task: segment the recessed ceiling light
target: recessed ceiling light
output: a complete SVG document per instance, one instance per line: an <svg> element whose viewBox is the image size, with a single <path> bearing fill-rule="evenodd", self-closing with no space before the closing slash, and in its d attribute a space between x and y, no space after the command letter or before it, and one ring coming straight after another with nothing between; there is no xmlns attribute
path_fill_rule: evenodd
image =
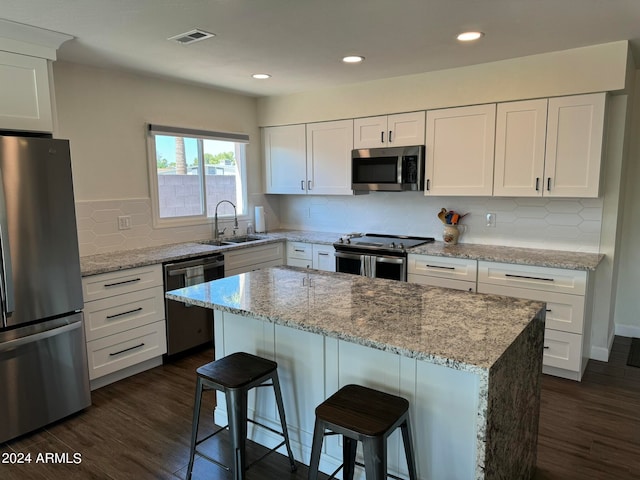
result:
<svg viewBox="0 0 640 480"><path fill-rule="evenodd" d="M257 73L252 75L252 78L257 79L266 79L271 78L271 76L270 74L262 73Z"/></svg>
<svg viewBox="0 0 640 480"><path fill-rule="evenodd" d="M468 31L470 32L466 32L460 33L457 37L457 39L462 42L474 41L484 36L484 32L472 31Z"/></svg>
<svg viewBox="0 0 640 480"><path fill-rule="evenodd" d="M365 57L361 56L351 55L352 56L347 56L343 57L342 61L345 63L359 63L363 61Z"/></svg>

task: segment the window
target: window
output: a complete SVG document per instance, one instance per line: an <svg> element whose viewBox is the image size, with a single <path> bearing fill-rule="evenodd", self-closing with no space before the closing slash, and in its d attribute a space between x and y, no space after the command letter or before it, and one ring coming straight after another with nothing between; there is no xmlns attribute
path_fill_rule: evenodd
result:
<svg viewBox="0 0 640 480"><path fill-rule="evenodd" d="M238 217L246 213L245 147L248 142L248 135L242 134L204 131L154 125L149 125L149 150L150 174L155 226L205 223L208 217L213 217L216 205L222 200L227 200L235 204ZM233 207L225 202L218 209L218 216L230 216L234 214Z"/></svg>

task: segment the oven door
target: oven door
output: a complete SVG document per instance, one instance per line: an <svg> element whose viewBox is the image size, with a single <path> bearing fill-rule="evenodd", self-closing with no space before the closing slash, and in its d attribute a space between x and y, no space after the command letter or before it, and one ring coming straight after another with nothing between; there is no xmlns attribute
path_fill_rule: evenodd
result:
<svg viewBox="0 0 640 480"><path fill-rule="evenodd" d="M352 253L340 251L335 251L336 265L336 272L356 274L373 278L384 278L402 281L406 281L406 256L398 256L376 255Z"/></svg>

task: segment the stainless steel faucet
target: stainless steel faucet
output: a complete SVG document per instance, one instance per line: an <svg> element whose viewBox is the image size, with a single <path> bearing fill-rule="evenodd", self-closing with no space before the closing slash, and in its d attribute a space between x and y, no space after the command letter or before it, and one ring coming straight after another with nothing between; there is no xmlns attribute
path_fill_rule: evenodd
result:
<svg viewBox="0 0 640 480"><path fill-rule="evenodd" d="M224 235L225 230L226 232L226 227L221 231L219 231L218 222L218 206L222 203L229 203L233 207L234 211L234 231L238 229L238 224L236 206L230 201L226 200L222 200L216 204L214 216L214 240L218 240L220 236Z"/></svg>

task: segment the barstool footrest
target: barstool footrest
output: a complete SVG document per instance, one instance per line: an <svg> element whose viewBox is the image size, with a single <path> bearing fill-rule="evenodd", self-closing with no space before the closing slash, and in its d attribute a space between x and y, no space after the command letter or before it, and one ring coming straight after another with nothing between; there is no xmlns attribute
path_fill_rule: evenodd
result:
<svg viewBox="0 0 640 480"><path fill-rule="evenodd" d="M197 446L202 443L208 440L222 431L226 429L228 429L228 425L218 429L212 433L205 437L201 439L196 441L195 445Z"/></svg>
<svg viewBox="0 0 640 480"><path fill-rule="evenodd" d="M228 466L209 456L208 455L201 452L196 449L194 453L204 458L218 466L226 471L231 471L231 467Z"/></svg>

